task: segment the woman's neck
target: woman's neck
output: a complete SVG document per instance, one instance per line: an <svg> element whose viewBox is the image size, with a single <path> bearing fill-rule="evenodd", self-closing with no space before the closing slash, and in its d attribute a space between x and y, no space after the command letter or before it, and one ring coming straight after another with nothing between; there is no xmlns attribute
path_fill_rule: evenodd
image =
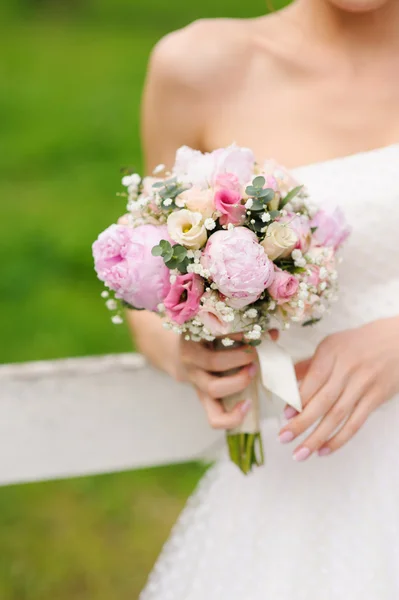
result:
<svg viewBox="0 0 399 600"><path fill-rule="evenodd" d="M374 51L383 51L399 45L399 0L391 0L378 9L362 13L345 11L336 7L327 0L297 0L287 9L296 17L315 39L340 46L341 48L352 52L369 50Z"/></svg>

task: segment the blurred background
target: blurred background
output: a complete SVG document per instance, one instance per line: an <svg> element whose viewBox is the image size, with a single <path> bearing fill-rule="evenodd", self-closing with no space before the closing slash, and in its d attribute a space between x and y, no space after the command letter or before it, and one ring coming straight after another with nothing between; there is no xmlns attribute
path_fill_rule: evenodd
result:
<svg viewBox="0 0 399 600"><path fill-rule="evenodd" d="M123 202L115 196L120 187L120 170L124 165L142 169L139 134L139 105L148 57L153 45L166 33L201 17L250 17L266 13L266 0L202 0L198 2L171 0L2 0L0 6L0 196L1 200L0 233L1 270L0 285L0 363L14 362L129 351L132 343L125 328L113 326L99 296L102 288L93 273L90 245L99 232L123 212ZM131 600L137 598L155 559L187 497L203 473L204 466L193 464L61 481L0 488L0 600ZM276 8L285 3L272 0Z"/></svg>

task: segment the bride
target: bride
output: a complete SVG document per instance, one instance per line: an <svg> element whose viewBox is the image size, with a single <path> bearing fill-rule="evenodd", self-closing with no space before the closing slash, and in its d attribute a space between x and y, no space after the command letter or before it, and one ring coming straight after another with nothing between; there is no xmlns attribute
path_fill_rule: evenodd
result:
<svg viewBox="0 0 399 600"><path fill-rule="evenodd" d="M299 415L287 407L284 421L270 417L264 423L267 465L246 478L226 459L210 470L182 515L140 598L146 600L399 600L399 53L399 0L296 0L282 11L252 20L214 20L198 22L161 40L152 55L144 100L143 131L147 166L150 171L159 163L171 164L177 147L185 144L206 151L233 143L253 149L259 160L271 157L291 168L317 201L343 206L353 229L341 269L341 297L331 314L317 328L293 329L280 335L280 342L296 360L304 411ZM130 318L138 346L151 362L178 380L192 382L213 428L235 428L244 417L246 402L228 415L217 399L246 388L256 370L254 349L217 351L188 342L163 329L156 315L133 312ZM214 375L240 366L239 373L220 378Z"/></svg>

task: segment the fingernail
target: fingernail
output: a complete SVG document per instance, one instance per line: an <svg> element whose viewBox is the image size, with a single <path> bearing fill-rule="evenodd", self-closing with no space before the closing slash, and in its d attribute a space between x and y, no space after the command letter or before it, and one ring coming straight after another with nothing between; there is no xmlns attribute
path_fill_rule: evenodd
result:
<svg viewBox="0 0 399 600"><path fill-rule="evenodd" d="M329 456L327 455L331 454L331 449L327 447L323 447L325 448L321 448L318 452L318 456L322 457L325 456Z"/></svg>
<svg viewBox="0 0 399 600"><path fill-rule="evenodd" d="M287 407L286 407L284 411L284 415L286 419L290 419L297 415L299 413L293 407L289 406Z"/></svg>
<svg viewBox="0 0 399 600"><path fill-rule="evenodd" d="M249 368L248 371L250 377L254 377L257 371L257 365L254 363L252 363Z"/></svg>
<svg viewBox="0 0 399 600"><path fill-rule="evenodd" d="M302 462L308 459L311 453L311 452L308 448L304 447L296 451L293 456L294 460L298 462Z"/></svg>
<svg viewBox="0 0 399 600"><path fill-rule="evenodd" d="M294 436L293 432L289 431L285 431L279 435L279 439L280 443L285 444L290 442L293 441L293 440L295 436Z"/></svg>
<svg viewBox="0 0 399 600"><path fill-rule="evenodd" d="M250 399L246 399L242 404L240 408L241 411L244 415L247 414L251 407L252 402L251 401Z"/></svg>

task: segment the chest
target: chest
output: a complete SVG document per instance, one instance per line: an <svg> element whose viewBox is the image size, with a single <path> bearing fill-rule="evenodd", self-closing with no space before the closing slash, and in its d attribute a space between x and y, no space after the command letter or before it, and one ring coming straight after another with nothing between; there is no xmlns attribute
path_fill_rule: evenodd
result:
<svg viewBox="0 0 399 600"><path fill-rule="evenodd" d="M252 80L236 90L234 94L215 103L206 128L204 146L208 149L228 145L234 141L239 145L251 147L259 160L270 156L290 168L300 165L308 164L391 144L399 141L399 82L397 78L391 80L383 79L374 82L374 88L369 80L344 78L337 80L322 77L306 79L282 78L275 86L257 85Z"/></svg>

